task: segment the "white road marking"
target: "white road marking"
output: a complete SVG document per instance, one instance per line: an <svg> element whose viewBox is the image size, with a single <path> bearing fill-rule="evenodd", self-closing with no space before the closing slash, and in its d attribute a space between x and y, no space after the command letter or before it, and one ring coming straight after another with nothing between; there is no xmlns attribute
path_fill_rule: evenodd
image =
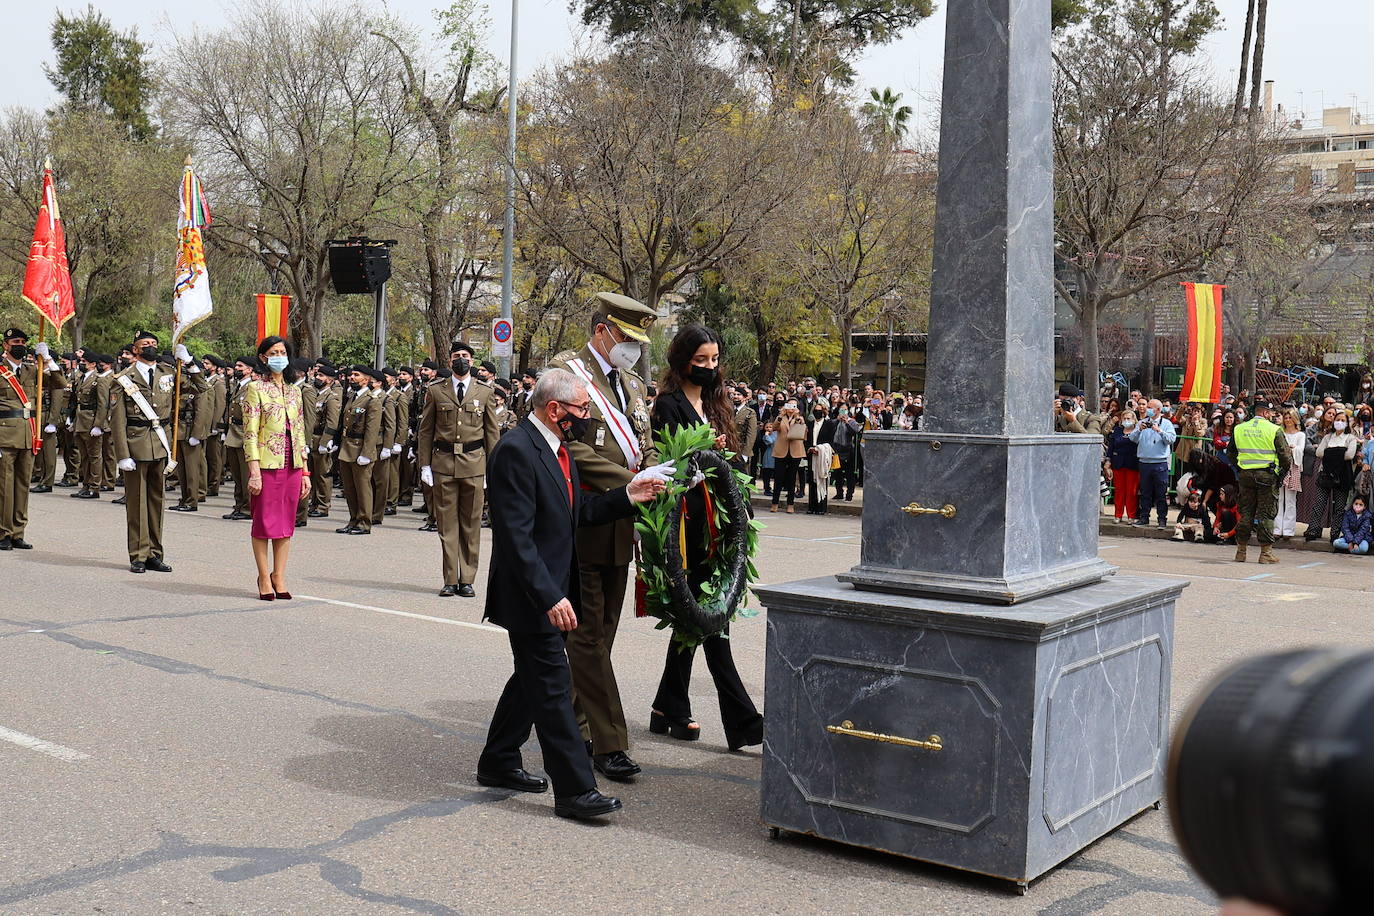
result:
<svg viewBox="0 0 1374 916"><path fill-rule="evenodd" d="M1312 568L1320 566L1325 565L1324 562L1311 562L1313 563L1304 564L1296 567L1300 569L1305 569Z"/></svg>
<svg viewBox="0 0 1374 916"><path fill-rule="evenodd" d="M760 535L761 538L770 539L778 539L792 541L820 543L818 542L835 542L850 538L858 537L856 536L844 536L844 538L833 537L827 538L806 538L778 535L765 535ZM851 546L859 546L857 545L848 545Z"/></svg>
<svg viewBox="0 0 1374 916"><path fill-rule="evenodd" d="M0 740L5 740L19 746L40 752L56 758L71 761L89 759L91 755L23 733L0 726Z"/></svg>
<svg viewBox="0 0 1374 916"><path fill-rule="evenodd" d="M1244 577L1249 581L1253 581L1260 580L1271 577L1275 574L1272 573L1260 573L1252 576Z"/></svg>
<svg viewBox="0 0 1374 916"><path fill-rule="evenodd" d="M298 598L339 606L372 611L379 613L468 628L495 632L505 634L505 629L491 625L450 619L349 602L321 597L301 594Z"/></svg>
<svg viewBox="0 0 1374 916"><path fill-rule="evenodd" d="M1115 549L1120 545L1100 545L1098 550L1104 550Z"/></svg>

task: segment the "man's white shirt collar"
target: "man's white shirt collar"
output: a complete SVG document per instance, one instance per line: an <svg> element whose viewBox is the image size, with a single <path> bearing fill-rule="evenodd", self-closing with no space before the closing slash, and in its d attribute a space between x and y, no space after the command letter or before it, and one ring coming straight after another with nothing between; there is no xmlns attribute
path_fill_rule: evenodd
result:
<svg viewBox="0 0 1374 916"><path fill-rule="evenodd" d="M549 427L540 419L532 419L535 425L541 433L547 445L553 452L556 456L563 443L561 437L549 429Z"/></svg>

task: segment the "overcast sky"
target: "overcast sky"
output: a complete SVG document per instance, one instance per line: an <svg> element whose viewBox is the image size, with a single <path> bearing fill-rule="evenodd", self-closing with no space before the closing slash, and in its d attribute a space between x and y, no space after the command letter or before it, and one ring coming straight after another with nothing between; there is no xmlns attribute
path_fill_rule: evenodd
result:
<svg viewBox="0 0 1374 916"><path fill-rule="evenodd" d="M1289 111L1318 117L1322 108L1354 103L1374 116L1374 71L1368 66L1371 32L1368 0L1276 0L1270 5L1265 76L1276 81L1277 99ZM0 106L21 105L40 107L50 103L54 95L41 69L51 59L48 31L55 9L83 9L86 0L58 4L40 0L15 0L6 11L8 39L0 40ZM943 12L891 45L873 50L860 64L859 88L892 86L917 108L918 123L929 123L936 107L943 47ZM119 27L137 26L141 36L157 45L166 41L169 29L211 28L223 25L230 3L207 0L170 5L164 0L99 0L94 4ZM519 69L522 76L563 54L582 29L567 9L567 0L525 0L521 3ZM1208 56L1219 81L1233 86L1247 0L1216 0L1227 24L1209 43ZM392 10L414 23L430 23L432 9L444 0L387 0ZM499 1L491 6L493 46L504 60L509 44L509 5ZM936 0L941 7L961 0Z"/></svg>

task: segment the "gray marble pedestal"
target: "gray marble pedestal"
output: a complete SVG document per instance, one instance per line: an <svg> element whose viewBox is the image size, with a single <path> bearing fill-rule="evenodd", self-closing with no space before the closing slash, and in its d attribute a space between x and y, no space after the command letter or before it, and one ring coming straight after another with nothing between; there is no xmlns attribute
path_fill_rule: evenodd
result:
<svg viewBox="0 0 1374 916"><path fill-rule="evenodd" d="M762 816L765 825L1003 878L1024 885L1163 797L1174 605L1184 583L1121 576L1007 607L954 600L864 592L826 577L757 590L768 610Z"/></svg>

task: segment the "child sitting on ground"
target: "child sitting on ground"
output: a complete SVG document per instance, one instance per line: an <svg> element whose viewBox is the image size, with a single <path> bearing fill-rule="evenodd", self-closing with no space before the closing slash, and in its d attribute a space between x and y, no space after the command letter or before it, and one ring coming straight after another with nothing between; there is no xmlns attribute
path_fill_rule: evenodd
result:
<svg viewBox="0 0 1374 916"><path fill-rule="evenodd" d="M1203 504L1201 493L1194 491L1187 495L1176 520L1173 539L1192 542L1212 539L1212 527L1206 508Z"/></svg>
<svg viewBox="0 0 1374 916"><path fill-rule="evenodd" d="M1213 532L1217 540L1223 544L1234 544L1239 517L1236 489L1233 485L1228 484L1221 488L1218 499L1216 519L1213 524Z"/></svg>
<svg viewBox="0 0 1374 916"><path fill-rule="evenodd" d="M1372 522L1374 520L1368 510L1366 499L1361 496L1356 496L1351 506L1346 512L1340 527L1340 534L1332 543L1336 551L1359 555L1364 555L1369 552Z"/></svg>

